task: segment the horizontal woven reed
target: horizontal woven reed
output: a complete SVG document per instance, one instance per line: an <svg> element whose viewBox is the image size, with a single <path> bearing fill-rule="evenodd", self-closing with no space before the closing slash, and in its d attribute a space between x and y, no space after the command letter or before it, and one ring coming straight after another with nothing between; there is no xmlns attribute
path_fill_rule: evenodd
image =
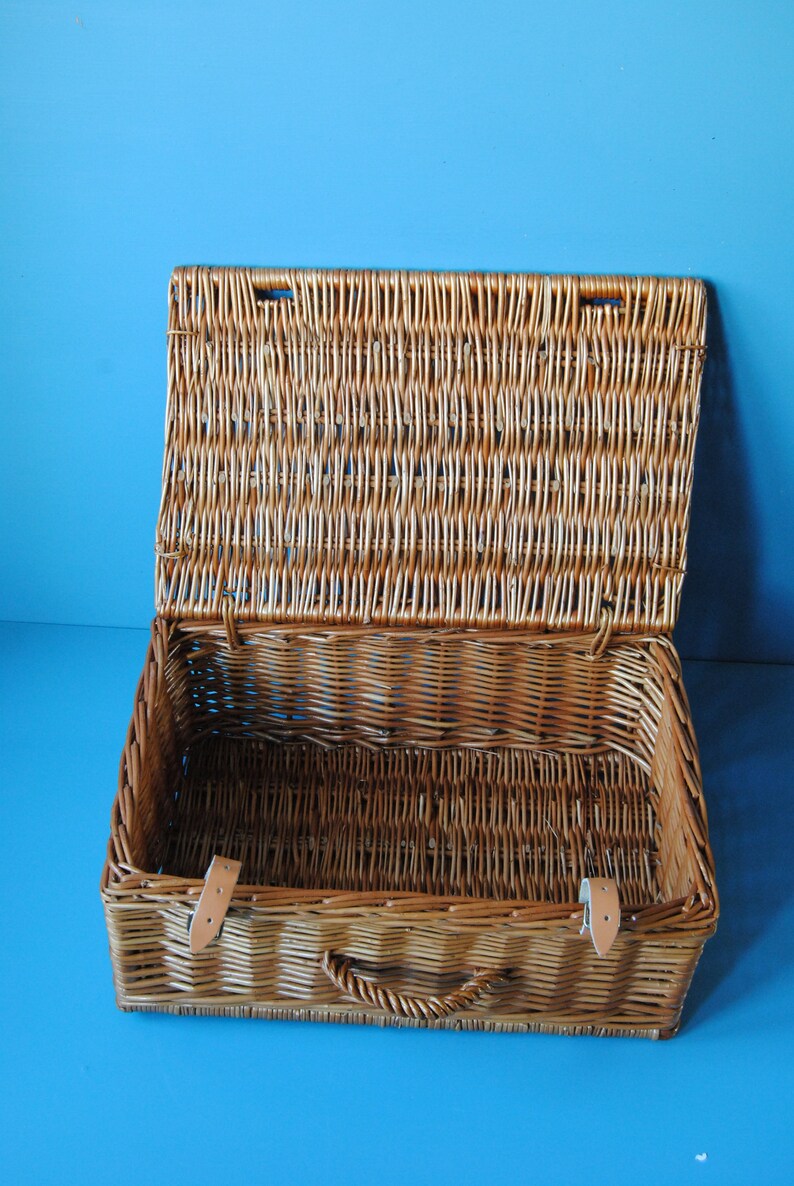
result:
<svg viewBox="0 0 794 1186"><path fill-rule="evenodd" d="M221 619L225 607L239 621L596 629L606 608L618 631L667 632L675 623L683 574L706 316L705 287L692 279L191 268L175 271L169 291L168 402L163 489L156 548L157 611L168 618Z"/></svg>
<svg viewBox="0 0 794 1186"><path fill-rule="evenodd" d="M103 887L119 1001L123 1006L267 1016L356 1017L378 1024L416 1024L660 1035L673 1032L704 940L713 928L717 905L697 758L676 652L666 639L613 638L601 657L592 659L592 638L489 632L242 626L233 645L222 625L156 622L124 754ZM220 849L244 862L243 875L219 939L198 956L188 950L188 924L211 853ZM625 918L612 952L603 960L579 933L578 878L601 873L617 878ZM354 1002L324 968L357 978L366 1003ZM466 1002L450 1016L420 1015L436 999ZM376 1002L406 1002L392 1010Z"/></svg>

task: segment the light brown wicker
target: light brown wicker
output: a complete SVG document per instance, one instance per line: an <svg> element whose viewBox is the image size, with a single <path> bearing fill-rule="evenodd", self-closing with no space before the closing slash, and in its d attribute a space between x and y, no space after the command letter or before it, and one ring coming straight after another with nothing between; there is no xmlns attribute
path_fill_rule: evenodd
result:
<svg viewBox="0 0 794 1186"><path fill-rule="evenodd" d="M119 1004L125 1008L492 1029L667 1035L676 1030L687 987L718 910L696 747L678 659L671 640L683 577L705 326L705 288L692 279L194 269L176 270L169 291L169 387L163 491L156 546L156 620L123 756L102 886ZM620 918L605 941L597 902L580 903L582 885L620 895ZM230 859L223 885L209 868L215 856ZM189 935L197 912L213 941Z"/></svg>

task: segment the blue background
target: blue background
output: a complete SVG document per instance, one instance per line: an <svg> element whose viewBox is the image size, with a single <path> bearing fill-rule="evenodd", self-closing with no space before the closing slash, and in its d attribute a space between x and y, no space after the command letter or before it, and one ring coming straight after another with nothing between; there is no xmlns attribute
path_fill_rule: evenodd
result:
<svg viewBox="0 0 794 1186"><path fill-rule="evenodd" d="M3 163L0 310L2 358L0 654L0 823L4 840L0 1180L12 1183L326 1183L456 1183L785 1183L794 1180L791 1121L794 1080L794 915L788 874L794 807L791 791L794 662L792 311L792 79L794 8L790 3L498 4L89 3L0 5L0 132ZM724 916L693 983L681 1035L669 1044L472 1035L121 1015L115 1010L97 886L118 759L153 608L153 546L164 418L166 282L176 262L691 274L711 283L709 340L690 550L678 643L690 659L685 672L701 747Z"/></svg>
<svg viewBox="0 0 794 1186"><path fill-rule="evenodd" d="M159 490L165 383L166 284L178 262L698 274L712 283L711 330L687 585L678 640L683 655L794 661L794 490L792 397L794 233L791 215L794 15L792 3L402 3L35 3L4 4L0 82L5 183L2 201L0 317L5 398L2 455L5 577L0 584L0 619L141 627L153 613L153 537Z"/></svg>

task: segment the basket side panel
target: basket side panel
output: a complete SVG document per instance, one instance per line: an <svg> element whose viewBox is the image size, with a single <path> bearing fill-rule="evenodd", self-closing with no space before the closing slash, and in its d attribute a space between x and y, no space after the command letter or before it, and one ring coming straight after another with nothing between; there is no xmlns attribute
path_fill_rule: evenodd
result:
<svg viewBox="0 0 794 1186"><path fill-rule="evenodd" d="M361 745L375 748L417 746L434 749L514 747L584 754L612 748L629 754L649 769L658 721L658 704L646 696L649 668L648 642L626 637L616 640L598 660L592 660L588 642L575 635L544 640L531 632L464 631L355 628L243 627L239 645L229 645L224 628L182 622L173 632L174 682L183 685L175 695L191 710L179 714L189 725L193 742L212 732L229 737L256 737L269 742L310 741L324 746Z"/></svg>
<svg viewBox="0 0 794 1186"><path fill-rule="evenodd" d="M656 791L656 809L659 826L658 854L661 864L661 884L666 897L697 899L711 914L715 926L719 910L712 851L709 843L707 817L698 751L679 658L672 642L661 639L652 644L652 669L656 670L661 702L661 712L651 774Z"/></svg>
<svg viewBox="0 0 794 1186"><path fill-rule="evenodd" d="M120 763L118 791L111 810L111 833L102 881L102 886L124 877L130 869L158 870L163 853L172 801L182 779L181 746L168 677L168 625L161 620L155 620L142 674L136 691L132 715Z"/></svg>

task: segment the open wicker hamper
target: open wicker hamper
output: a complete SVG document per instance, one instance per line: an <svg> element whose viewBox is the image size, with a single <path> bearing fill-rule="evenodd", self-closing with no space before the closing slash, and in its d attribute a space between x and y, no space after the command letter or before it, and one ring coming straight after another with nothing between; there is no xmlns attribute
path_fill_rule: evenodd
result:
<svg viewBox="0 0 794 1186"><path fill-rule="evenodd" d="M163 491L156 546L156 618L125 746L102 884L118 1001L123 1008L472 1028L666 1036L675 1031L691 976L718 911L696 745L672 639L683 576L705 327L705 287L692 279L195 269L177 269L169 287L168 396Z"/></svg>

